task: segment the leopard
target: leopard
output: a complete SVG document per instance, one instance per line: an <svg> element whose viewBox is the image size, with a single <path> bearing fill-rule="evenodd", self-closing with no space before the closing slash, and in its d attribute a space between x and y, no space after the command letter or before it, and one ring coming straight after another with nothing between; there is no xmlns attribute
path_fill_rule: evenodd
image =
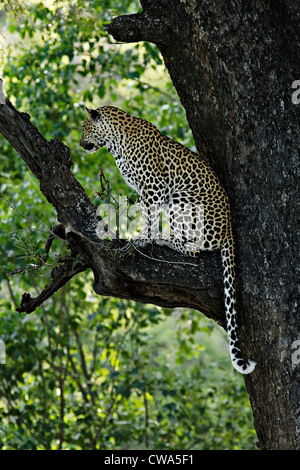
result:
<svg viewBox="0 0 300 470"><path fill-rule="evenodd" d="M185 255L196 257L203 251L220 251L223 276L223 285L227 332L229 340L230 357L234 368L242 374L249 374L255 369L256 361L243 359L238 337L236 280L235 241L233 235L231 210L228 196L216 173L205 157L193 151L166 135L162 134L155 125L144 119L133 116L114 106L105 105L94 109L86 107L87 116L81 126L82 134L79 144L88 153L93 153L102 147L106 147L113 157L120 172L125 180L139 195L143 224L143 229L136 243L143 246L153 241L159 245L164 245ZM162 207L166 212L170 230L167 234L159 234L159 218Z"/></svg>

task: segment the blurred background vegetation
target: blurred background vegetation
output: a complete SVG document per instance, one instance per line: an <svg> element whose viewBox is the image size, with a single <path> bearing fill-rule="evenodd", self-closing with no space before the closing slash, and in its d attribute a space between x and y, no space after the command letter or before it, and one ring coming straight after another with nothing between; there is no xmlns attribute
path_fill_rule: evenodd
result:
<svg viewBox="0 0 300 470"><path fill-rule="evenodd" d="M31 268L43 252L49 229L56 223L55 211L40 192L38 182L12 147L0 135L0 254L2 262L0 268L0 338L5 344L6 364L0 364L0 449L255 449L256 437L252 422L252 414L242 376L233 370L229 358L226 333L198 312L178 308L174 311L113 298L95 296L92 289L92 275L88 271L78 276L35 312L30 315L16 313L23 291L38 294L49 281L52 267L66 252L66 246L55 240L51 257L39 272ZM102 167L115 195L132 193L118 173L112 157L104 148L92 157L79 148L80 126L85 117L84 105L96 107L106 104L118 106L132 114L150 120L163 132L195 150L185 114L156 47L148 43L116 44L102 29L116 15L139 11L138 0L18 1L0 1L0 74L4 79L5 93L19 110L29 113L32 121L47 139L58 138L70 147L74 173L94 203L99 204L99 175ZM6 276L17 268L25 272Z"/></svg>

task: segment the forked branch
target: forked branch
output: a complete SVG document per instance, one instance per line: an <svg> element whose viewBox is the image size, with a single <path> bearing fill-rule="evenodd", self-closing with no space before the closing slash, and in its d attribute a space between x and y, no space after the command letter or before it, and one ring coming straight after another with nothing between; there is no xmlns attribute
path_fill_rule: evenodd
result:
<svg viewBox="0 0 300 470"><path fill-rule="evenodd" d="M30 116L18 111L6 97L0 105L0 132L19 153L32 172L40 180L40 189L56 210L58 220L66 232L66 242L71 249L80 255L82 263L74 266L66 262L60 267L50 285L35 299L31 298L30 294L26 294L18 311L31 312L51 296L74 276L90 267L94 275L94 289L97 294L125 298L172 308L177 307L186 307L198 309L224 326L223 290L220 258L219 253L204 253L195 261L166 248L150 246L125 258L119 255L123 243L119 240L99 240L96 232L98 221L95 207L71 171L72 162L69 149L59 140L46 140L30 120Z"/></svg>

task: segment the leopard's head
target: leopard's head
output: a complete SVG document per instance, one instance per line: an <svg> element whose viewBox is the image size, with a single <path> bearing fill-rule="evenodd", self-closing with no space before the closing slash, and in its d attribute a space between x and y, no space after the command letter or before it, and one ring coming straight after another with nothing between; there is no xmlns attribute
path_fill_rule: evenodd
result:
<svg viewBox="0 0 300 470"><path fill-rule="evenodd" d="M119 126L121 122L120 117L127 114L117 108L110 106L106 106L95 109L91 109L86 107L87 117L82 126L82 136L80 140L80 145L89 153L94 153L101 147L106 147L109 149L117 144L121 135Z"/></svg>

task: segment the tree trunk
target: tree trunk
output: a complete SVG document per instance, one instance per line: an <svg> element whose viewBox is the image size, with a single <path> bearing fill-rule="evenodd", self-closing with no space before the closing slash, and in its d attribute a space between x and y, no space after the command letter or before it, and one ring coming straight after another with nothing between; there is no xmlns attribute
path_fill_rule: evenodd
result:
<svg viewBox="0 0 300 470"><path fill-rule="evenodd" d="M141 0L143 11L135 15L116 17L106 29L118 41L132 42L144 40L154 42L160 50L186 112L199 152L205 153L224 185L230 197L238 256L238 302L241 333L247 346L247 354L258 362L255 372L245 378L253 409L255 424L261 449L300 449L300 385L299 366L293 359L293 342L299 338L299 178L299 107L292 102L292 84L299 76L300 3L289 0L223 1L197 0Z"/></svg>
<svg viewBox="0 0 300 470"><path fill-rule="evenodd" d="M143 11L137 14L115 18L106 30L118 41L131 42L146 40L157 44L184 106L199 152L204 153L216 171L228 193L231 203L237 251L238 309L241 344L247 356L257 360L256 370L245 378L252 405L260 449L300 449L300 391L299 370L293 346L299 338L299 265L297 261L299 248L299 192L296 184L299 171L299 107L292 102L292 83L298 79L300 6L291 0L222 1L202 0L141 0ZM222 273L219 253L204 253L195 261L165 248L149 247L125 259L113 255L122 242L100 242L96 237L97 217L94 207L69 169L72 163L67 147L57 141L47 142L32 124L27 115L18 112L7 99L0 99L0 131L18 151L40 181L42 191L57 211L59 221L66 229L66 239L73 252L81 254L82 264L77 272L66 263L58 274L61 282L51 283L43 300L24 297L20 311L31 311L73 275L89 267L93 270L95 293L116 296L170 307L185 306L198 309L224 326L225 320L223 304Z"/></svg>

